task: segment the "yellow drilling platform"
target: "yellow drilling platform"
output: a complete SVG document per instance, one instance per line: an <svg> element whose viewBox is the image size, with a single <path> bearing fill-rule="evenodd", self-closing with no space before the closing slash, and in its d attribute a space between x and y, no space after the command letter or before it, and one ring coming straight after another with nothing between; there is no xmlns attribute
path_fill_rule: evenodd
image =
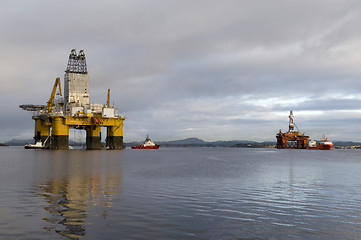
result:
<svg viewBox="0 0 361 240"><path fill-rule="evenodd" d="M93 104L89 103L89 79L84 51L80 50L78 55L74 48L70 53L67 67L64 78L64 98L62 95L60 78L56 78L49 100L46 105L20 105L19 107L23 109L34 113L32 119L35 119L35 126L34 137L35 143L30 145L28 148L39 148L57 150L65 150L69 149L69 129L73 128L86 130L86 150L96 150L101 149L101 127L107 127L106 144L106 149L123 149L123 122L125 118L117 113L117 109L110 104L110 88L108 91L106 104Z"/></svg>

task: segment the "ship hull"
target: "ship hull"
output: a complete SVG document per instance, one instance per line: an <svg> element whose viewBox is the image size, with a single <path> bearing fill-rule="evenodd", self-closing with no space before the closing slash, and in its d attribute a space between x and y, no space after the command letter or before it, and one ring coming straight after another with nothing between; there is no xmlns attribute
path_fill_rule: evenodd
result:
<svg viewBox="0 0 361 240"><path fill-rule="evenodd" d="M135 149L159 149L159 145L154 145L156 146L133 146L130 148Z"/></svg>
<svg viewBox="0 0 361 240"><path fill-rule="evenodd" d="M49 149L49 147L38 146L36 145L28 144L30 145L25 145L24 148L27 149Z"/></svg>
<svg viewBox="0 0 361 240"><path fill-rule="evenodd" d="M333 144L319 144L318 146L314 147L308 147L308 149L313 150L331 150L331 149L333 146Z"/></svg>
<svg viewBox="0 0 361 240"><path fill-rule="evenodd" d="M320 150L330 150L333 146L333 144L320 144L319 147Z"/></svg>
<svg viewBox="0 0 361 240"><path fill-rule="evenodd" d="M49 149L49 146L47 146L40 141L38 142L37 142L34 144L27 144L23 147L26 149Z"/></svg>

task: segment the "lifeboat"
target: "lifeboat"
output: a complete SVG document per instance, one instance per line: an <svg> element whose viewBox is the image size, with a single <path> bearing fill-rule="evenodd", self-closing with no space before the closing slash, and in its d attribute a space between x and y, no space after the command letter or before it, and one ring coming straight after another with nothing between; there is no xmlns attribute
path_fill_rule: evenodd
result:
<svg viewBox="0 0 361 240"><path fill-rule="evenodd" d="M144 142L144 143L141 144L137 146L133 146L130 148L135 149L159 149L159 145L157 145L153 142L152 141L149 137L148 134Z"/></svg>

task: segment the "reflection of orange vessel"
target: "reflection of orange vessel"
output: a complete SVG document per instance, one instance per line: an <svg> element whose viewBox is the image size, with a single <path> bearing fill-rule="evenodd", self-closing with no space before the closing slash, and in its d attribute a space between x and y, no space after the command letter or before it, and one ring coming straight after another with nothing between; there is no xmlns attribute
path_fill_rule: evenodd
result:
<svg viewBox="0 0 361 240"><path fill-rule="evenodd" d="M320 142L318 142L314 140L310 140L309 143L308 149L314 149L325 150L329 150L333 147L333 143L327 138L323 137Z"/></svg>
<svg viewBox="0 0 361 240"><path fill-rule="evenodd" d="M147 134L147 137L144 143L139 145L140 146L134 146L130 147L133 149L158 149L159 147L159 145L154 144L151 140Z"/></svg>

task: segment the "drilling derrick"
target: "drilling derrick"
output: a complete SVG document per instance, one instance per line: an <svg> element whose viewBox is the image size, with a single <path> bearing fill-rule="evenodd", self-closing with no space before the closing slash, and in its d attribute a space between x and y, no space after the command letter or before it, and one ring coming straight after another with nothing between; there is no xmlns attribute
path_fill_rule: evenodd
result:
<svg viewBox="0 0 361 240"><path fill-rule="evenodd" d="M308 140L309 136L305 136L305 133L301 134L299 130L294 122L294 116L292 111L290 111L289 120L289 128L288 132L282 133L281 128L278 134L276 135L277 141L277 148L280 149L292 148L295 149L306 149L308 146ZM296 127L297 131L294 130L294 127Z"/></svg>
<svg viewBox="0 0 361 240"><path fill-rule="evenodd" d="M294 124L293 119L294 115L293 117L293 113L294 112L290 111L289 120L289 132L292 133L294 132Z"/></svg>
<svg viewBox="0 0 361 240"><path fill-rule="evenodd" d="M34 112L33 118L35 121L34 143L32 148L49 148L55 150L64 150L69 149L69 129L73 128L86 130L86 150L101 149L101 128L105 126L107 130L106 145L107 149L123 149L123 122L125 118L117 114L117 109L110 105L110 89L108 89L107 104L92 104L89 100L89 79L84 51L80 50L79 55L74 48L70 53L64 79L64 100L62 97L55 98L56 92L58 87L61 96L61 89L60 78L56 79L47 105L22 105L18 106L25 110Z"/></svg>
<svg viewBox="0 0 361 240"><path fill-rule="evenodd" d="M86 60L85 55L82 49L77 56L75 48L70 52L67 68L65 72L64 81L64 99L65 109L69 110L71 106L85 106L89 104L89 78L87 70Z"/></svg>

